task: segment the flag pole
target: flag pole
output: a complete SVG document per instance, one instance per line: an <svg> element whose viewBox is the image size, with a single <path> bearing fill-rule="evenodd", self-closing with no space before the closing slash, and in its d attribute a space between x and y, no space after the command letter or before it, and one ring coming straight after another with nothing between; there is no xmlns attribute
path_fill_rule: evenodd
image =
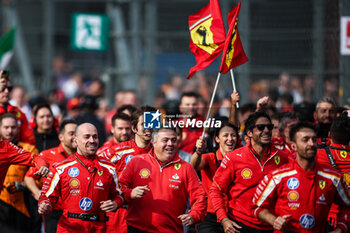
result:
<svg viewBox="0 0 350 233"><path fill-rule="evenodd" d="M209 118L211 110L214 100L217 88L221 74L221 72L219 72L217 77L215 85L211 99L210 104L208 110L208 111L206 118L206 122ZM203 138L205 133L206 128L204 126L202 136Z"/></svg>
<svg viewBox="0 0 350 233"><path fill-rule="evenodd" d="M234 79L233 69L230 69L230 72L233 86L233 90L236 91L235 78ZM236 108L239 108L239 104L240 103L236 102Z"/></svg>

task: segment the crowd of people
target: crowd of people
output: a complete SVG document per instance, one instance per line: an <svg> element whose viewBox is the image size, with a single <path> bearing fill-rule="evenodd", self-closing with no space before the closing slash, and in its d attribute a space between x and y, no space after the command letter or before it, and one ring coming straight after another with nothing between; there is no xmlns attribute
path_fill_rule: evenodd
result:
<svg viewBox="0 0 350 233"><path fill-rule="evenodd" d="M289 101L287 105L280 105L270 96L263 96L255 102L237 106L240 101L239 92L232 92L221 107L213 110L211 117L221 123L203 131L196 122L205 122L206 104L203 90L198 91L202 94L184 88L180 94L172 88L170 99L154 107L139 105L136 91L117 91L113 109L101 111L98 91L91 92L87 95L71 95L63 111L48 100L37 99L33 108L22 101L15 101L19 107L14 106L9 96L20 89L12 88L9 72L0 70L0 145L1 163L0 178L3 182L0 197L0 232L126 232L130 233L153 232L289 232L347 232L350 225L349 215L350 204L350 109L346 106L339 106L329 97L321 99L314 105L303 101L295 105ZM159 127L153 128L144 127L145 113L158 113L162 113ZM189 127L182 127L189 121L194 123ZM102 81L97 81L96 86L104 87Z"/></svg>

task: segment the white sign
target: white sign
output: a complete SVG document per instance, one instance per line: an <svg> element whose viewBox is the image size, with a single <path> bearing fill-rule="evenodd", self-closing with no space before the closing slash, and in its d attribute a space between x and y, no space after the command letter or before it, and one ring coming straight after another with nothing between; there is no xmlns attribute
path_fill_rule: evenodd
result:
<svg viewBox="0 0 350 233"><path fill-rule="evenodd" d="M350 55L350 16L342 16L341 19L340 38L340 54L343 55Z"/></svg>

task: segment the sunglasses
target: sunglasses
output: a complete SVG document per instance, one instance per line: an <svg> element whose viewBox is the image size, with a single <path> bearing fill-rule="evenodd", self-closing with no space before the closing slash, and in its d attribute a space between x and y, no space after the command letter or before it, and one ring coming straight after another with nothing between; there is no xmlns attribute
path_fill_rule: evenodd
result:
<svg viewBox="0 0 350 233"><path fill-rule="evenodd" d="M11 92L13 88L13 86L4 86L0 91L0 92L4 92L7 88L8 92Z"/></svg>
<svg viewBox="0 0 350 233"><path fill-rule="evenodd" d="M266 128L265 127L267 127L267 129L271 131L273 129L274 125L272 124L258 124L254 126L260 131L262 131Z"/></svg>

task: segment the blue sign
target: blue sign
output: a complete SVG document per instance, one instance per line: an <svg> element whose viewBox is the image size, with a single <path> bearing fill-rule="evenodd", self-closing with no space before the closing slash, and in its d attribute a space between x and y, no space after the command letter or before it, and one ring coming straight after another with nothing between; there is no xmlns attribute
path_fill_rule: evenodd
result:
<svg viewBox="0 0 350 233"><path fill-rule="evenodd" d="M303 228L310 229L315 225L315 219L312 215L306 214L305 214L301 216L299 222L300 220L300 224Z"/></svg>
<svg viewBox="0 0 350 233"><path fill-rule="evenodd" d="M291 178L287 181L287 185L289 189L297 189L299 186L299 180L296 178Z"/></svg>
<svg viewBox="0 0 350 233"><path fill-rule="evenodd" d="M72 177L77 177L78 176L80 172L78 168L74 167L72 168L70 168L68 172L69 176Z"/></svg>
<svg viewBox="0 0 350 233"><path fill-rule="evenodd" d="M89 211L92 207L93 203L92 200L86 197L85 197L81 199L79 203L80 208L85 211Z"/></svg>
<svg viewBox="0 0 350 233"><path fill-rule="evenodd" d="M161 124L161 114L158 109L156 112L144 112L143 117L144 122L143 125L144 129L159 129Z"/></svg>

